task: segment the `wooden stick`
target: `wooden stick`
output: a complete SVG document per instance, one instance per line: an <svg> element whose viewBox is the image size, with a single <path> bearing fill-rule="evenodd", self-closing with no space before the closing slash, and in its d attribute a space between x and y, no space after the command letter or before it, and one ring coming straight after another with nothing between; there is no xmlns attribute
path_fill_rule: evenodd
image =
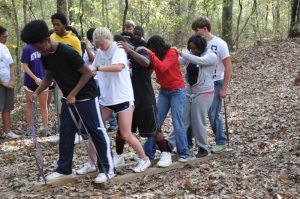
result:
<svg viewBox="0 0 300 199"><path fill-rule="evenodd" d="M149 175L148 176L169 171L175 169L179 169L184 167L185 165L198 163L207 161L217 157L226 156L231 154L233 150L231 149L230 149L226 152L224 152L220 154L211 154L205 157L201 158L190 158L186 163L174 162L168 167L163 168L157 167L153 167L146 170L145 172L141 173L132 173L118 176L111 179L111 183L105 183L106 186L110 186L119 183L123 183L125 182L134 180L144 176ZM90 173L85 175L76 175L72 174L69 178L61 179L53 181L48 182L48 186L44 186L44 182L36 183L32 188L34 191L43 190L48 188L52 186L57 186L69 183L71 183L78 180L79 179L84 178L88 176L95 177L98 175L98 171L94 173ZM116 166L116 170L120 170L127 167L135 165L132 163L121 166L117 167ZM158 157L157 159L155 159L151 160L152 164L158 163L159 159ZM175 160L173 159L179 158L178 157L177 153L176 155L172 155L172 159Z"/></svg>

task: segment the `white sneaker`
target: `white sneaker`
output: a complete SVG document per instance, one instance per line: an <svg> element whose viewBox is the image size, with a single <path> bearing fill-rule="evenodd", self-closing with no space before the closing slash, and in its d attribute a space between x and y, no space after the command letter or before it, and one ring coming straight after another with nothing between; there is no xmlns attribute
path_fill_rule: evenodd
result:
<svg viewBox="0 0 300 199"><path fill-rule="evenodd" d="M48 181L52 181L60 179L67 178L71 177L72 174L67 174L69 175L62 174L55 172L53 172L53 173L47 176L46 177L47 182Z"/></svg>
<svg viewBox="0 0 300 199"><path fill-rule="evenodd" d="M147 160L144 160L140 159L137 167L133 169L134 172L139 173L144 172L147 168L151 166L151 162L149 158L147 156Z"/></svg>
<svg viewBox="0 0 300 199"><path fill-rule="evenodd" d="M59 134L56 134L55 137L50 140L49 141L49 142L53 142L54 143L59 142L60 138L59 139Z"/></svg>
<svg viewBox="0 0 300 199"><path fill-rule="evenodd" d="M74 144L76 144L81 143L79 142L83 140L82 136L77 133L75 135Z"/></svg>
<svg viewBox="0 0 300 199"><path fill-rule="evenodd" d="M13 138L14 139L22 137L21 136L14 133L10 131L10 132L6 134L5 132L4 135L5 136L7 136Z"/></svg>
<svg viewBox="0 0 300 199"><path fill-rule="evenodd" d="M124 155L123 154L119 155L116 153L115 153L113 157L114 161L114 167L120 166L125 164Z"/></svg>
<svg viewBox="0 0 300 199"><path fill-rule="evenodd" d="M105 174L104 173L100 173L94 180L95 183L102 183L107 182L107 179ZM109 179L113 179L111 178L115 177L115 174L108 174Z"/></svg>
<svg viewBox="0 0 300 199"><path fill-rule="evenodd" d="M83 175L89 173L96 172L97 170L97 169L94 164L90 164L89 162L86 162L83 167L83 168L80 169L76 171L76 174L81 175Z"/></svg>
<svg viewBox="0 0 300 199"><path fill-rule="evenodd" d="M171 153L169 152L162 152L161 155L161 157L158 163L157 164L158 167L167 167L171 165L172 163Z"/></svg>
<svg viewBox="0 0 300 199"><path fill-rule="evenodd" d="M183 156L179 158L178 161L178 162L182 162L183 163L188 161L190 157L191 156Z"/></svg>

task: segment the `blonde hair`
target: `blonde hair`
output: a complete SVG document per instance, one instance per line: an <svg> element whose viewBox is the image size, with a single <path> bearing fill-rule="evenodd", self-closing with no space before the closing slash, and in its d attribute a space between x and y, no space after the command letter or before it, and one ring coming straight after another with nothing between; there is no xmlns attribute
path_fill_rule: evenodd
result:
<svg viewBox="0 0 300 199"><path fill-rule="evenodd" d="M99 41L101 38L101 40L106 42L109 41L113 42L113 37L109 29L104 27L100 27L96 29L93 34L93 41Z"/></svg>
<svg viewBox="0 0 300 199"><path fill-rule="evenodd" d="M124 24L126 28L130 28L131 27L135 28L135 24L132 20L128 20L124 22L126 23Z"/></svg>

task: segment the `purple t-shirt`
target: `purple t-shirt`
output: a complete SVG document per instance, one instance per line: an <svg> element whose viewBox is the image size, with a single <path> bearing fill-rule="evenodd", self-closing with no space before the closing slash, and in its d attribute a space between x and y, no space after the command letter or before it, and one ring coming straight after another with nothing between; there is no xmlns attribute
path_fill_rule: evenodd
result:
<svg viewBox="0 0 300 199"><path fill-rule="evenodd" d="M41 79L43 79L45 75L45 74L41 59L41 54L36 51L32 46L28 44L23 50L21 61L23 63L27 63L29 68L35 76ZM25 72L24 75L24 86L37 85L33 79Z"/></svg>

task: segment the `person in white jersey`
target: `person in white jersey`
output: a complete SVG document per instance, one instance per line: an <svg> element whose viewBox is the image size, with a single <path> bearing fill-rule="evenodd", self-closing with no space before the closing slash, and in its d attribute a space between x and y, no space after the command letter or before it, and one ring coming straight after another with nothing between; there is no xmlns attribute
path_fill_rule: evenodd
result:
<svg viewBox="0 0 300 199"><path fill-rule="evenodd" d="M211 50L216 53L218 61L217 62L215 72L213 77L215 93L214 97L213 102L209 111L209 118L213 131L216 136L215 139L216 145L212 149L211 153L221 153L227 150L225 145L227 141L226 137L223 130L222 117L221 119L220 113L222 105L222 99L226 98L226 94L228 83L229 85L231 70L231 64L229 50L226 42L220 38L212 34L211 33L211 25L210 20L206 17L198 17L192 24L192 29L196 34L200 34L206 38L207 42L207 48ZM192 138L191 134L192 134L191 130L189 127L187 138L188 136L188 143L192 143L191 138ZM217 109L218 109L216 121L216 129L214 125L215 114ZM218 105L219 100L221 100L219 106Z"/></svg>
<svg viewBox="0 0 300 199"><path fill-rule="evenodd" d="M123 138L138 154L140 158L139 163L136 168L133 168L134 172L142 172L152 165L148 157L146 156L141 144L138 139L133 136L131 132L131 128L134 105L133 106L134 99L133 90L130 78L129 68L127 60L127 55L123 48L118 48L117 43L113 41L113 37L109 29L102 27L95 29L93 35L93 39L97 47L100 49L97 53L94 61L90 69L97 72L98 83L101 95L99 101L104 122L108 120L113 111L118 115L118 119L120 131ZM89 162L85 164L83 168L76 172L78 174L86 174L95 170L94 165L91 164L91 160L89 158ZM91 154L95 157L95 152L90 145ZM116 141L116 148L118 145L118 138ZM110 176L111 178L115 176Z"/></svg>

